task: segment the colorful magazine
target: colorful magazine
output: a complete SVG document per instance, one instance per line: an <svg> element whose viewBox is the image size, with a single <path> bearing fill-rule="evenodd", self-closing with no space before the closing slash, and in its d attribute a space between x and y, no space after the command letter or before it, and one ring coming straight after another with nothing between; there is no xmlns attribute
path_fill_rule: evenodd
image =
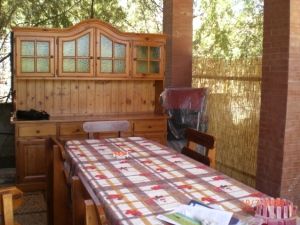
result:
<svg viewBox="0 0 300 225"><path fill-rule="evenodd" d="M188 205L193 206L199 205L209 208L213 208L209 206L202 202L194 200L191 200L188 204ZM231 220L230 221L229 225L234 225L238 224L239 220L240 219L236 219L238 218L232 216Z"/></svg>
<svg viewBox="0 0 300 225"><path fill-rule="evenodd" d="M158 215L157 218L161 220L169 223L175 225L202 225L202 223L194 220L190 218L185 216L182 214L176 212L172 212L167 214L162 215Z"/></svg>

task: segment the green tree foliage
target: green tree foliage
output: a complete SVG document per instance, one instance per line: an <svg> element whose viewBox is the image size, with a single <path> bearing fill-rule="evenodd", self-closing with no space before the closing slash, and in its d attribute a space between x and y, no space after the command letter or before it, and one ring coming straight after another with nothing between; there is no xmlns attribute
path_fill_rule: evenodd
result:
<svg viewBox="0 0 300 225"><path fill-rule="evenodd" d="M5 52L4 46L7 41L11 26L29 26L52 27L68 27L83 20L90 18L97 18L112 24L117 27L121 28L125 27L126 17L127 15L123 7L120 6L118 0L0 0L0 52ZM4 60L9 56L7 55L0 57L0 61Z"/></svg>
<svg viewBox="0 0 300 225"><path fill-rule="evenodd" d="M90 18L97 18L112 24L121 25L126 16L126 13L120 5L118 0L21 0L1 0L1 5L11 5L10 1L18 1L19 3L12 6L14 9L14 13L11 21L11 25L26 26L36 26L59 27L67 27L82 20Z"/></svg>
<svg viewBox="0 0 300 225"><path fill-rule="evenodd" d="M194 13L198 22L196 23L197 27L194 34L194 55L210 57L235 58L259 56L262 54L263 22L263 0L203 0L195 2L195 9Z"/></svg>
<svg viewBox="0 0 300 225"><path fill-rule="evenodd" d="M153 32L158 33L162 31L163 0L0 0L0 50L8 36L11 26L32 26L55 27L68 27L82 20L90 18L98 18L111 24L125 31L140 32ZM224 57L228 58L261 55L262 49L262 40L263 0L194 0L194 11L196 23L194 29L194 55L204 55L210 57Z"/></svg>
<svg viewBox="0 0 300 225"><path fill-rule="evenodd" d="M136 32L153 33L162 33L163 11L163 0L122 0L126 3L124 7L127 14L126 24L125 29L128 31Z"/></svg>

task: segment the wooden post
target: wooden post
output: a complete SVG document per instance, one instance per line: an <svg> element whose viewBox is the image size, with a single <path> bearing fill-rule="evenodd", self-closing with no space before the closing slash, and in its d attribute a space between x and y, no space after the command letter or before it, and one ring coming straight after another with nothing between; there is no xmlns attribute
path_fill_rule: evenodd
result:
<svg viewBox="0 0 300 225"><path fill-rule="evenodd" d="M193 0L164 0L163 31L167 35L166 54L166 79L165 85L168 87L190 87L192 79L192 35L193 31L192 27L193 19Z"/></svg>

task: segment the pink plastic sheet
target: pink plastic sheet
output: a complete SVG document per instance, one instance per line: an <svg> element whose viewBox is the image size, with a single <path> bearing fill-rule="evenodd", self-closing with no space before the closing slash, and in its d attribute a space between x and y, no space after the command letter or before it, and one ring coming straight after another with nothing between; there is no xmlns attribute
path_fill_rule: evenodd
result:
<svg viewBox="0 0 300 225"><path fill-rule="evenodd" d="M184 139L185 130L187 127L202 131L204 132L207 131L207 125L206 106L208 91L206 88L167 88L162 92L161 97L162 105L168 114L169 115L168 126L168 140L173 139L177 140Z"/></svg>

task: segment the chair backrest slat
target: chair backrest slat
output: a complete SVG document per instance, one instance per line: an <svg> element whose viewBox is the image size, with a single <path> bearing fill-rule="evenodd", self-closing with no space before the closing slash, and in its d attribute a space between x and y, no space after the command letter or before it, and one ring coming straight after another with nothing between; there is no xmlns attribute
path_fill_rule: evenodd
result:
<svg viewBox="0 0 300 225"><path fill-rule="evenodd" d="M213 167L215 167L215 138L212 136L208 134L189 128L187 128L186 130L187 146L182 149L181 153L200 162L201 162L206 165ZM204 155L191 148L191 143L195 143L202 146L206 148L206 151Z"/></svg>
<svg viewBox="0 0 300 225"><path fill-rule="evenodd" d="M205 147L209 149L215 148L214 147L215 141L214 137L208 134L197 131L193 129L187 128L186 131L186 137L189 145L189 142L193 142L200 145Z"/></svg>
<svg viewBox="0 0 300 225"><path fill-rule="evenodd" d="M93 138L93 133L104 132L118 132L120 137L120 132L123 132L128 130L130 125L128 121L123 121L123 120L121 121L95 121L87 122L83 123L83 130L88 133L89 133L89 138Z"/></svg>

